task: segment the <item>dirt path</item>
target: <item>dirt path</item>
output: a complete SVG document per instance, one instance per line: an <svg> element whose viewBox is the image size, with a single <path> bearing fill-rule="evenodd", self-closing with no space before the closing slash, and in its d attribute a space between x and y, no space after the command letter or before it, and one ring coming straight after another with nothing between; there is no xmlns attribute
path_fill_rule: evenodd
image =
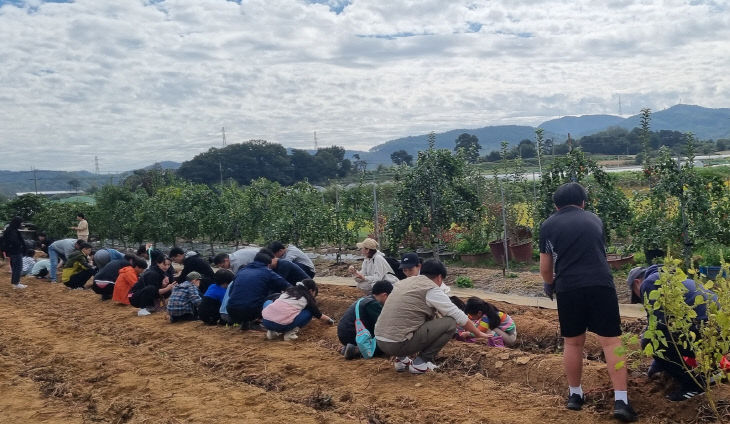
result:
<svg viewBox="0 0 730 424"><path fill-rule="evenodd" d="M23 291L11 289L6 272L0 272L0 308L5 311L0 330L0 421L18 423L226 423L230 422L367 423L516 423L611 422L607 414L609 392L602 362L587 360L584 387L593 393L591 405L580 413L570 413L562 408L565 388L560 356L554 353L559 347L554 312L514 306L509 310L517 322L522 340L519 349L503 350L461 343L450 343L442 353L443 371L429 375L417 376L395 373L390 362L381 359L345 362L337 352L336 329L315 323L306 328L297 342L267 342L262 334L221 327L211 328L196 322L171 325L162 313L140 318L132 308L103 303L90 291L69 291L62 286L24 279L30 287ZM635 390L632 398L649 422L671 422L688 418L663 400L653 407L648 403L659 394ZM357 296L357 291L342 287L323 287L320 297L321 309L338 317ZM592 356L600 355L595 346L588 346ZM695 408L697 404L689 403L681 406Z"/></svg>

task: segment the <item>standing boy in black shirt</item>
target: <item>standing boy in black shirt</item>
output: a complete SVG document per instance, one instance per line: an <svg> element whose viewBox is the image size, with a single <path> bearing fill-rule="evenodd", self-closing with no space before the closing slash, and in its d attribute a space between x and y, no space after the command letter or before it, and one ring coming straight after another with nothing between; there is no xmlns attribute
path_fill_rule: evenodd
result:
<svg viewBox="0 0 730 424"><path fill-rule="evenodd" d="M637 415L629 404L627 396L627 371L625 365L616 370L615 365L624 359L615 354L615 349L621 345L621 331L618 301L612 275L606 259L603 223L594 213L584 210L587 193L579 183L568 183L559 187L552 196L557 211L542 224L540 231L540 273L544 280L545 293L551 298L556 294L561 334L564 338L564 365L570 392L567 404L567 409L580 410L584 402L581 384L583 353L586 329L598 335L606 358L608 372L613 385L615 394L614 417L626 422L636 421Z"/></svg>

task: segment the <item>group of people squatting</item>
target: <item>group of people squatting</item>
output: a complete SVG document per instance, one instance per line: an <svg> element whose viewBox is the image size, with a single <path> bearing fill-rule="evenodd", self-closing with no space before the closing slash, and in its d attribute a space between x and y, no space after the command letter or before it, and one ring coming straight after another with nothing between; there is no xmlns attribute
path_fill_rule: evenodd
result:
<svg viewBox="0 0 730 424"><path fill-rule="evenodd" d="M44 239L41 245L49 257L42 266L35 265L30 274L62 283L72 289L83 288L93 276L92 288L101 298L136 307L140 317L166 309L171 322L200 320L209 325L234 325L245 331L263 331L268 339L296 340L300 330L316 319L325 325L335 325L335 320L321 311L317 301L319 289L315 279L315 266L309 257L297 247L276 241L264 248L247 247L229 254L221 253L213 258L213 266L198 253L175 247L167 253L146 246L124 253L108 248L95 251L84 239L66 239L50 242ZM365 258L359 270L352 266L348 270L364 296L351 304L337 323L337 336L342 345L341 354L348 360L378 356L392 358L396 371L423 374L437 370L437 354L451 340L510 348L518 343L517 327L509 315L483 299L472 297L464 301L450 294L450 288L444 283L448 273L443 263L432 259L422 262L416 253L407 253L394 262L382 253L376 240L367 238L357 245ZM585 402L581 381L586 331L596 333L603 348L607 368L614 390L613 416L626 423L638 418L628 399L626 366L617 366L623 359L617 354L622 330L618 300L611 271L606 260L603 223L594 213L584 210L587 197L585 189L575 182L558 187L553 196L556 211L540 227L540 269L546 296L557 299L558 318L564 342L564 365L568 386L567 409L580 410ZM678 389L667 396L670 400L681 401L701 393L703 388L670 358L656 356L649 374L663 372L678 381ZM634 303L642 302L654 288L661 266L632 269L627 281ZM20 225L13 220L3 235L5 249L23 250L12 231ZM713 293L688 280L684 282L692 299L699 295L712 302ZM706 319L706 306L698 306L698 319ZM684 348L681 355L692 357L692 352ZM173 262L183 269L175 274ZM25 266L15 260L11 267Z"/></svg>

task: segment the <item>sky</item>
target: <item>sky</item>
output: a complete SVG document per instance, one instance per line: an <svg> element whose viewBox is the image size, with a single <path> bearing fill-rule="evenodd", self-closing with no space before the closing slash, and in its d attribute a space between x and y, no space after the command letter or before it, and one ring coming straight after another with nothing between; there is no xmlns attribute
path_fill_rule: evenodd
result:
<svg viewBox="0 0 730 424"><path fill-rule="evenodd" d="M183 161L222 143L222 127L230 144L259 138L294 148L313 149L315 132L320 146L337 145L365 151L390 139L436 131L507 124L533 125L563 115L617 114L632 115L645 106L657 111L681 103L713 107L730 107L730 6L727 0L502 0L315 0L78 0L74 1L0 0L0 169L94 170L97 156L101 173L129 170L164 160Z"/></svg>

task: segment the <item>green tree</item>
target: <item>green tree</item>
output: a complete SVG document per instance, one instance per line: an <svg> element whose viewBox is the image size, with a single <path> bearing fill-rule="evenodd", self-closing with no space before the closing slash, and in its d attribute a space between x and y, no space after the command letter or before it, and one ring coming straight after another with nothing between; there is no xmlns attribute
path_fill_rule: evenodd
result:
<svg viewBox="0 0 730 424"><path fill-rule="evenodd" d="M481 148L478 138L474 135L463 133L459 135L455 141L455 146L454 151L457 152L461 151L465 158L468 162L473 163L477 162L479 157L479 152Z"/></svg>
<svg viewBox="0 0 730 424"><path fill-rule="evenodd" d="M390 155L392 162L397 165L401 165L404 164L411 167L413 158L407 151L403 150L399 150L394 152Z"/></svg>
<svg viewBox="0 0 730 424"><path fill-rule="evenodd" d="M13 199L5 203L2 210L5 220L9 220L16 216L20 216L25 221L33 221L35 215L40 212L44 211L48 206L49 202L43 195L29 194L24 194Z"/></svg>
<svg viewBox="0 0 730 424"><path fill-rule="evenodd" d="M431 148L419 153L416 165L411 168L402 168L396 176L396 181L399 185L394 196L394 210L386 225L389 249L396 251L400 243L408 233L420 237L424 232L429 244L439 244L442 231L449 228L452 223L462 224L473 220L480 205L477 190L478 185L473 180L480 174L472 169L466 161L444 149L438 150Z"/></svg>
<svg viewBox="0 0 730 424"><path fill-rule="evenodd" d="M47 206L41 211L35 214L33 221L39 229L45 232L50 238L58 238L75 237L75 232L69 228L73 225L76 225L75 218L77 211L89 216L93 215L93 206L86 203L69 202L65 203L59 202L48 202ZM90 225L91 235L95 236L97 233L93 223Z"/></svg>
<svg viewBox="0 0 730 424"><path fill-rule="evenodd" d="M95 193L96 206L89 217L90 221L94 223L94 230L101 240L107 239L120 240L126 243L129 239L134 211L134 202L135 198L134 193L123 186L105 185Z"/></svg>
<svg viewBox="0 0 730 424"><path fill-rule="evenodd" d="M81 185L81 182L77 179L72 179L68 181L69 188L70 186L74 192L75 191L78 192Z"/></svg>
<svg viewBox="0 0 730 424"><path fill-rule="evenodd" d="M332 211L329 206L325 204L323 194L306 182L299 182L294 185L285 189L279 203L279 206L275 212L271 228L271 238L309 246L317 246L328 239L328 233L332 220Z"/></svg>

